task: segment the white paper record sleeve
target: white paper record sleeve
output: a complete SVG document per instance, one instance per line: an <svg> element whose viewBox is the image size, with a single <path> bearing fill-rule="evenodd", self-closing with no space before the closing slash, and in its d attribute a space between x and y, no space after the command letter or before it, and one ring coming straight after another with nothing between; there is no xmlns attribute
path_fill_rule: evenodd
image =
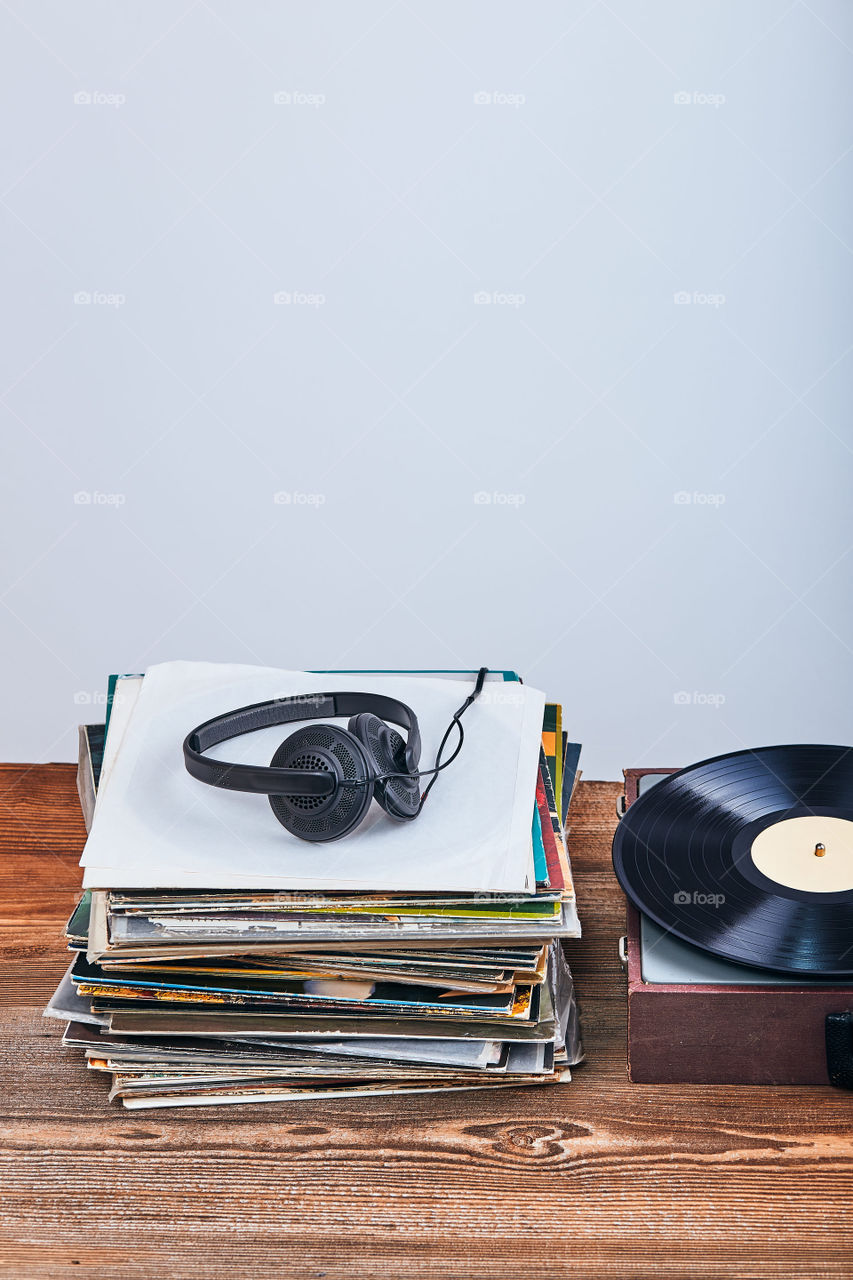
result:
<svg viewBox="0 0 853 1280"><path fill-rule="evenodd" d="M154 666L147 672L98 802L82 860L85 888L242 888L352 890L367 889L484 892L522 891L529 888L532 817L544 707L544 694L517 682L489 682L465 719L465 746L453 766L440 777L417 823L390 823L375 805L355 834L337 843L307 846L281 828L263 797L215 790L199 784L184 769L180 744L192 726L235 707L269 699L334 689L383 693L410 704L418 714L423 742L422 766L429 767L447 725L459 703L459 679L400 675L325 675L225 664L174 662ZM288 730L280 727L260 731L226 743L210 754L234 761L267 764Z"/></svg>

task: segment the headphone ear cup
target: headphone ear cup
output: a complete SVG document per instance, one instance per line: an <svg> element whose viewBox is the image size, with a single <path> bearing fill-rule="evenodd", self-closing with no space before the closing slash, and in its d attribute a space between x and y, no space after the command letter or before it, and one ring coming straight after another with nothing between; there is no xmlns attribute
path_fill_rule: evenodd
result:
<svg viewBox="0 0 853 1280"><path fill-rule="evenodd" d="M364 711L350 718L348 731L355 736L364 749L375 775L391 774L402 774L406 776L388 778L374 781L373 793L377 802L390 817L403 821L410 820L418 815L420 800L419 778L409 774L405 756L405 742L402 736L376 715Z"/></svg>
<svg viewBox="0 0 853 1280"><path fill-rule="evenodd" d="M300 839L312 842L326 842L346 836L359 825L371 804L373 771L362 744L354 735L334 725L313 724L297 730L284 740L273 756L270 766L309 771L324 771L333 774L338 784L329 796L289 795L270 795L269 800L274 814L285 828ZM353 782L360 785L339 785Z"/></svg>

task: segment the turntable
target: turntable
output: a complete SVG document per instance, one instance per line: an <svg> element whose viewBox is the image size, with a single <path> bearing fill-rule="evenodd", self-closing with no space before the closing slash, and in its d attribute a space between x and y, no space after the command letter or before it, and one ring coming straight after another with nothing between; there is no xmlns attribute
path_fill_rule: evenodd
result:
<svg viewBox="0 0 853 1280"><path fill-rule="evenodd" d="M780 746L723 755L684 769L627 769L621 821L614 839L614 869L628 899L628 927L624 957L628 971L628 1061L630 1078L635 1082L758 1083L824 1083L853 1088L853 750L844 747Z"/></svg>

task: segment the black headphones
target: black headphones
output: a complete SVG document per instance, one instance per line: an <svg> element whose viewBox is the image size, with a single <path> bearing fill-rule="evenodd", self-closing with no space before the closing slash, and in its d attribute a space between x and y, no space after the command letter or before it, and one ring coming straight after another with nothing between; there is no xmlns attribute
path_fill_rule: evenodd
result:
<svg viewBox="0 0 853 1280"><path fill-rule="evenodd" d="M465 736L459 718L481 692L489 668L481 668L473 692L454 715L440 744L433 769L418 771L421 745L417 716L405 703L381 694L341 692L293 696L255 704L213 718L191 731L182 744L186 769L196 780L224 789L268 795L274 814L286 829L304 841L323 842L338 839L352 832L364 819L373 797L391 818L408 822L418 816L438 773L456 759ZM346 730L328 723L308 725L287 736L275 753L269 767L207 759L203 753L217 744L249 732L281 724L338 716L350 716ZM441 754L455 724L460 738L449 760L441 763ZM422 795L418 779L429 774L434 775ZM386 719L407 731L406 740L386 723Z"/></svg>

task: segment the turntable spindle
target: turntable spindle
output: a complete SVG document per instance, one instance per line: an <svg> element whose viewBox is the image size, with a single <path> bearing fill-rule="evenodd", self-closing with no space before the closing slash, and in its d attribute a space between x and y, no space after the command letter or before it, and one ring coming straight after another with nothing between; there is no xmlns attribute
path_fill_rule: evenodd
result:
<svg viewBox="0 0 853 1280"><path fill-rule="evenodd" d="M821 857L825 856L826 848L824 844L820 842L816 843L814 853L816 857Z"/></svg>

